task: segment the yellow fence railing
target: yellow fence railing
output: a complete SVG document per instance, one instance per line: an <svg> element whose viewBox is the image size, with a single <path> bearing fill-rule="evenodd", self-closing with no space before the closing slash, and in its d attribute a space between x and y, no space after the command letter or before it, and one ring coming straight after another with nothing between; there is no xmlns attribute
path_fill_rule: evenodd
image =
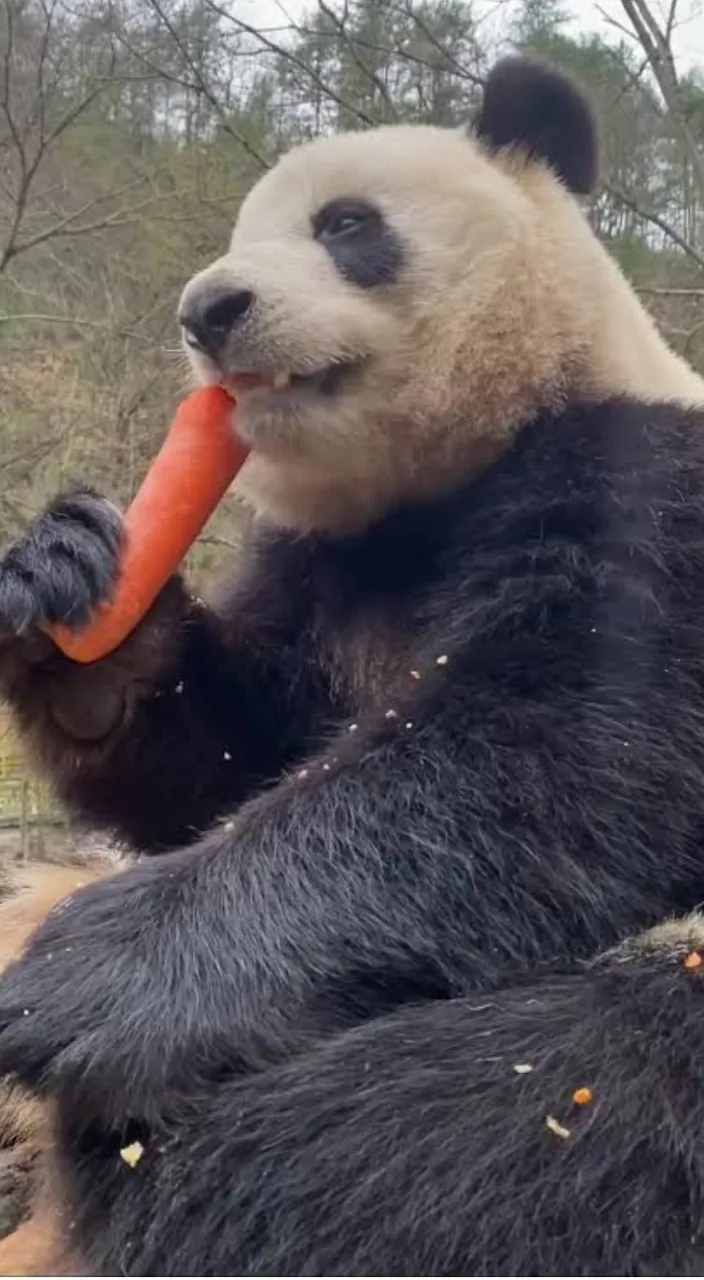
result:
<svg viewBox="0 0 704 1280"><path fill-rule="evenodd" d="M0 704L0 828L15 828L24 833L31 826L61 824L64 820L60 809L46 784L36 776L28 764L9 710ZM23 834L22 843L26 843Z"/></svg>

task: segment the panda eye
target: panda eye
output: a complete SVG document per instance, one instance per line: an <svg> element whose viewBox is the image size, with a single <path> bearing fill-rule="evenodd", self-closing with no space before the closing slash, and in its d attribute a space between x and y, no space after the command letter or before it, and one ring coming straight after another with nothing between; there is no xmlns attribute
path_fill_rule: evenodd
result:
<svg viewBox="0 0 704 1280"><path fill-rule="evenodd" d="M329 236L335 236L343 234L358 227L364 219L364 215L350 212L337 215L329 221L325 229L325 233Z"/></svg>
<svg viewBox="0 0 704 1280"><path fill-rule="evenodd" d="M316 240L328 241L352 235L367 224L380 221L380 216L374 208L363 202L355 201L335 201L326 206L317 213L313 220L313 233Z"/></svg>
<svg viewBox="0 0 704 1280"><path fill-rule="evenodd" d="M357 198L339 198L322 207L312 219L311 229L314 239L327 254L337 272L347 283L362 289L370 289L390 284L396 280L404 263L404 247L394 228L387 224L383 214L377 207Z"/></svg>

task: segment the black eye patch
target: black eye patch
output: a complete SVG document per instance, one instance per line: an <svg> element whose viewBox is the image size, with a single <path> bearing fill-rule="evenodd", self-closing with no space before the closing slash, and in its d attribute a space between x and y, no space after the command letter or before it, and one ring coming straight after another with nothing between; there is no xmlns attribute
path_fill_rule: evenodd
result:
<svg viewBox="0 0 704 1280"><path fill-rule="evenodd" d="M365 201L341 198L330 202L315 214L312 225L314 239L324 246L341 276L361 288L366 289L392 283L397 279L403 264L404 254L401 240L385 219L380 211Z"/></svg>

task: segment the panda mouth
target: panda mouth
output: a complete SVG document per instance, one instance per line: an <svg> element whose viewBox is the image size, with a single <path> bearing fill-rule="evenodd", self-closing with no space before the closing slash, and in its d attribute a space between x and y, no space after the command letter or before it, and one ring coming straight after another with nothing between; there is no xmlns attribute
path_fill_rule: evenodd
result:
<svg viewBox="0 0 704 1280"><path fill-rule="evenodd" d="M289 370L278 370L267 373L243 373L229 374L226 379L226 385L236 398L252 395L274 400L281 403L312 394L332 397L361 366L362 360L334 362L310 373L299 373Z"/></svg>

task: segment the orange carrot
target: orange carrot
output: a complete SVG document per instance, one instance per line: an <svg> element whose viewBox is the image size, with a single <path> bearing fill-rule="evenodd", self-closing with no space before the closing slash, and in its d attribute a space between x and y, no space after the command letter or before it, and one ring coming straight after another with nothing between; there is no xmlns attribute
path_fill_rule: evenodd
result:
<svg viewBox="0 0 704 1280"><path fill-rule="evenodd" d="M233 428L234 401L222 387L210 386L194 391L179 405L167 436L140 489L125 516L125 542L120 573L113 601L101 607L86 627L77 632L62 624L48 629L53 640L65 655L79 663L90 663L114 651L134 629L178 566L226 491L246 457L247 449L236 437Z"/></svg>

